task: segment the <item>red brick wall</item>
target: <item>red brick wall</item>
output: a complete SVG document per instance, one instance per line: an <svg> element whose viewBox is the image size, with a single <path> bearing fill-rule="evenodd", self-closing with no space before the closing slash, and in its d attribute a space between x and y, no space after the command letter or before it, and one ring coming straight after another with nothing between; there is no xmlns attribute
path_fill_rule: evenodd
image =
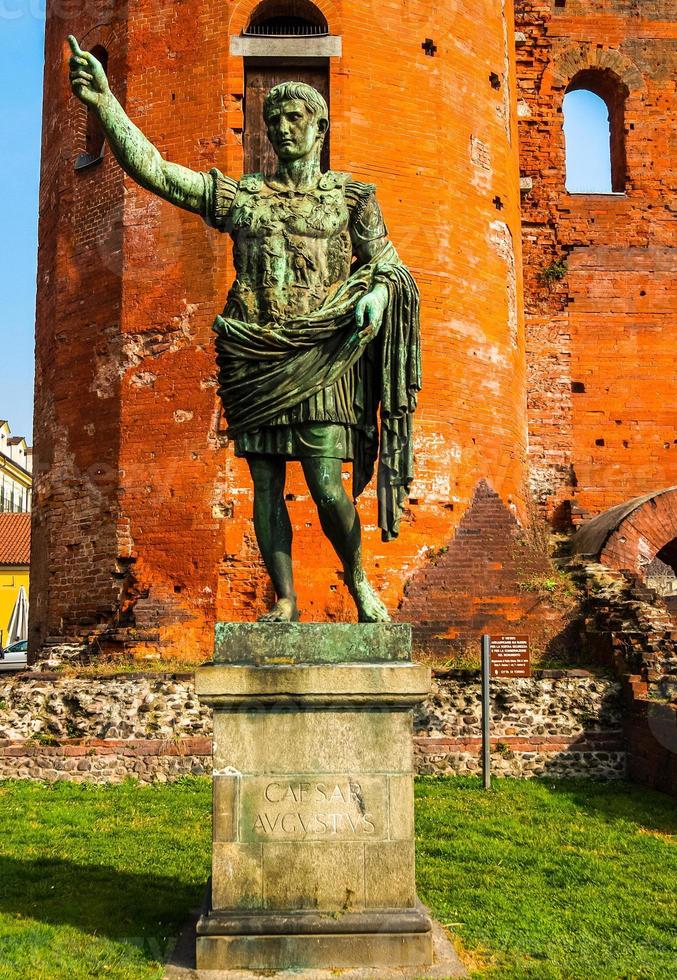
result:
<svg viewBox="0 0 677 980"><path fill-rule="evenodd" d="M547 576L549 569L545 555L534 551L523 541L515 516L485 481L480 481L472 502L450 540L440 549L430 549L427 562L413 574L406 584L404 597L396 616L400 621L414 623L413 640L416 653L441 663L462 656L478 663L480 652L479 637L484 633L495 634L520 633L530 635L531 656L540 660L543 654L556 655L566 641L567 611L528 587L536 578Z"/></svg>
<svg viewBox="0 0 677 980"><path fill-rule="evenodd" d="M31 639L34 646L42 640L47 629L57 632L74 622L93 625L112 607L120 590L116 522L119 510L120 376L105 361L106 348L118 338L122 303L121 258L124 212L122 175L110 157L93 169L74 174L75 159L85 148L86 110L69 99L64 47L65 22L52 16L46 38L42 168L40 198L40 230L36 338L34 494L31 575ZM124 95L125 30L122 21L94 28L96 16L81 28L83 43L108 45L117 54L110 66L111 83Z"/></svg>
<svg viewBox="0 0 677 980"><path fill-rule="evenodd" d="M75 122L81 110L67 94L65 33L86 36L103 17L103 0L63 24L54 6L48 10L43 199L58 200L58 214L45 210L41 220L38 405L45 405L35 437L44 490L36 500L35 562L42 567L32 614L34 643L95 616L105 623L122 622L163 655L200 659L209 654L214 619L248 619L263 609L269 593L252 532L249 475L221 434L210 327L232 277L229 241L124 179L110 156L87 175L74 173ZM396 606L407 578L426 562L427 549L444 546L484 477L509 506L520 506L525 456L524 360L512 12L494 0L438 5L420 0L355 3L321 1L331 32L343 36L343 57L331 61L332 166L377 183L392 238L421 286L424 384L416 434L417 478L398 543L382 546L376 527L373 488L362 499L366 560L387 603ZM108 47L114 86L133 118L168 158L202 170L216 164L233 176L242 172L243 61L229 54L229 36L242 30L255 3L131 1L117 12ZM290 466L289 488L301 608L306 619L346 619L353 615L332 551L324 540L297 465ZM73 228L90 229L94 204L102 222L119 234L79 244ZM107 481L100 488L87 467L99 463ZM438 49L428 58L420 45L429 36ZM56 274L63 285L60 304L52 296Z"/></svg>
<svg viewBox="0 0 677 980"><path fill-rule="evenodd" d="M625 734L628 747L628 777L633 781L677 796L677 705L656 702L638 697L628 697L625 724Z"/></svg>
<svg viewBox="0 0 677 980"><path fill-rule="evenodd" d="M519 114L521 172L534 186L523 196L523 242L527 346L531 483L548 512L563 524L580 521L626 499L675 484L677 480L677 377L674 370L674 316L676 311L674 230L675 156L670 144L675 104L675 7L668 0L640 3L603 0L568 0L560 7L547 0L517 0L516 9ZM626 192L623 196L569 195L564 189L565 157L561 104L567 85L581 70L603 68L628 89L625 111L627 171ZM569 271L564 279L547 287L539 274L554 261L566 257Z"/></svg>

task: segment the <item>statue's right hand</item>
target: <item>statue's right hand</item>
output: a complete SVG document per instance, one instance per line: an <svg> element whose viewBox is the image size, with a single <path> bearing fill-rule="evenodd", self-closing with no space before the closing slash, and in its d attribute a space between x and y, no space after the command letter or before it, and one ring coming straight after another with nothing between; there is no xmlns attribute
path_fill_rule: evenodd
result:
<svg viewBox="0 0 677 980"><path fill-rule="evenodd" d="M109 91L108 83L105 72L101 64L91 53L81 50L75 36L69 35L68 40L72 53L69 63L70 71L70 81L73 92L84 104L94 107L98 106L103 98Z"/></svg>

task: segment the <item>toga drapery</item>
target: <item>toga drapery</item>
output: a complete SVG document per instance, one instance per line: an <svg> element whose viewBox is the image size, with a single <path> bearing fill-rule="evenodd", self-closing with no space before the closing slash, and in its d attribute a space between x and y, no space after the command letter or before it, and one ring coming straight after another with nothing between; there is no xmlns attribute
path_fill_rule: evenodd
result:
<svg viewBox="0 0 677 980"><path fill-rule="evenodd" d="M223 314L215 319L219 389L230 436L247 444L248 434L274 431L279 420L293 419L296 407L311 404L323 392L350 390L353 402L350 408L350 457L353 462L353 495L357 498L370 480L377 460L378 521L384 541L397 537L402 506L410 490L413 474L413 415L421 382L419 304L417 285L385 236L377 239L378 253L367 263L352 268L346 279L332 287L317 308L295 314L291 302L283 317L264 309L247 310L235 284ZM380 330L370 343L359 337L355 319L356 303L378 283L385 285L389 296ZM256 220L256 195L263 183L248 180L239 211L249 218L248 232ZM319 186L321 205L327 210L328 190L345 192L348 175L336 175L325 173ZM354 183L361 206L347 210L352 220L362 215L362 225L370 220L364 202L373 200L373 186ZM268 193L265 231L272 226L276 203L275 192ZM218 213L219 180L228 180L213 170L214 185L212 211ZM305 242L299 233L295 241L285 230L295 260ZM238 190L228 195L238 208ZM248 259L240 251L240 264L246 268ZM230 226L236 244L235 255L238 266L238 239ZM306 249L307 263L313 263L313 254Z"/></svg>

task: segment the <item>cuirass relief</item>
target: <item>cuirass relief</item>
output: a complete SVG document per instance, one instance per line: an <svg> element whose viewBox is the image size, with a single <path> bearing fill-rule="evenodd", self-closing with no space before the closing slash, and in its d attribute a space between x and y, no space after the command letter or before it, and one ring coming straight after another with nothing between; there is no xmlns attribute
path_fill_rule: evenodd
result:
<svg viewBox="0 0 677 980"><path fill-rule="evenodd" d="M349 276L352 253L351 239L348 231L349 215L342 188L316 189L308 192L280 191L264 185L255 193L240 188L234 201L230 217L236 273L236 279L229 295L228 309L230 314L251 322L279 321L293 316L306 314L318 308L329 294Z"/></svg>

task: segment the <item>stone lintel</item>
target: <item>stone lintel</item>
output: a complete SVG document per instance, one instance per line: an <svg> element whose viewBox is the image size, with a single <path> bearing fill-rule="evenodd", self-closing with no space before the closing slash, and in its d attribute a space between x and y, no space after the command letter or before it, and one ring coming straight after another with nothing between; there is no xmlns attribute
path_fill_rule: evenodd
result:
<svg viewBox="0 0 677 980"><path fill-rule="evenodd" d="M361 705L374 704L410 707L425 699L430 689L430 669L421 665L407 664L363 664L350 665L249 667L242 665L215 664L197 668L195 675L196 691L201 700L217 709L237 706L300 703L308 705L328 704Z"/></svg>
<svg viewBox="0 0 677 980"><path fill-rule="evenodd" d="M218 622L215 627L214 662L226 664L245 664L255 666L274 665L408 662L411 658L411 628L409 624L380 623L376 624L332 623L310 623Z"/></svg>
<svg viewBox="0 0 677 980"><path fill-rule="evenodd" d="M287 37L253 36L232 35L230 39L230 54L234 56L264 58L321 58L342 57L342 36L309 36Z"/></svg>

